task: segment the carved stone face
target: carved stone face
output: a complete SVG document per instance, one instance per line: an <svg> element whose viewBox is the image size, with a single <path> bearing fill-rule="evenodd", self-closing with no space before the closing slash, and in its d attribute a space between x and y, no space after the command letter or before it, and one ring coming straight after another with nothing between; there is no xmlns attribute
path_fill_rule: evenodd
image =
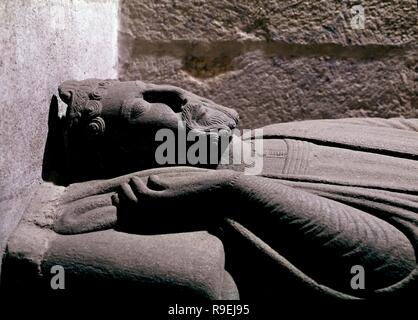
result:
<svg viewBox="0 0 418 320"><path fill-rule="evenodd" d="M133 125L153 125L157 127L174 127L172 121L177 125L178 120L184 120L189 130L207 131L213 129L232 129L236 127L239 117L235 110L218 105L211 101L176 87L170 86L147 84L139 81L121 82L110 80L87 79L82 81L71 80L63 82L59 87L59 94L62 100L68 105L67 114L67 119L70 127L79 122L88 122L96 117L107 118L114 122L119 116L119 120L124 120Z"/></svg>
<svg viewBox="0 0 418 320"><path fill-rule="evenodd" d="M88 79L81 81L72 80L63 82L58 88L60 97L68 106L66 115L68 147L70 153L75 154L77 149L79 161L84 167L93 162L95 169L103 167L101 171L106 171L106 176L112 175L117 166L116 174L153 167L155 166L154 152L156 147L155 134L160 128L169 128L176 132L180 119L185 122L187 130L194 130L200 132L206 132L213 129L231 130L236 127L238 120L238 115L235 110L218 105L211 101L179 88L171 86L149 84L139 81L122 82L113 80Z"/></svg>

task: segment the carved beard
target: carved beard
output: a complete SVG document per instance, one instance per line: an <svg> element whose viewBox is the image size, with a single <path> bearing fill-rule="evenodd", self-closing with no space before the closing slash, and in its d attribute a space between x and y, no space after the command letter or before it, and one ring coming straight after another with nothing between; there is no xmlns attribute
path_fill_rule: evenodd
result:
<svg viewBox="0 0 418 320"><path fill-rule="evenodd" d="M213 130L227 130L228 132L235 128L237 125L239 117L237 112L235 110L216 105L211 104L210 106L205 106L200 103L198 104L188 104L183 108L182 113L182 119L186 124L187 130L193 130L203 132L207 132Z"/></svg>

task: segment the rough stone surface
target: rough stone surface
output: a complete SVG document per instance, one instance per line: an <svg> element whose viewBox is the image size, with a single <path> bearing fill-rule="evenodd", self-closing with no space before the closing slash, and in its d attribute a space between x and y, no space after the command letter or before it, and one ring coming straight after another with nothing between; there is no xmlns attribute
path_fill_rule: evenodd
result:
<svg viewBox="0 0 418 320"><path fill-rule="evenodd" d="M138 295L147 296L150 289L160 289L159 295L155 294L155 297L164 296L170 289L177 293L182 290L192 297L196 296L208 299L218 299L222 297L222 284L224 273L224 253L222 244L220 240L204 231L200 232L165 234L151 236L141 235L133 235L112 230L95 232L77 235L59 236L52 242L41 267L46 275L53 265L61 265L65 268L68 279L68 290L75 289L77 280L81 288L88 288L84 282L92 281L91 289L98 285L97 280L110 286L111 280L120 280L124 286L140 283L142 290L138 290Z"/></svg>
<svg viewBox="0 0 418 320"><path fill-rule="evenodd" d="M180 297L211 299L237 299L239 295L234 281L224 268L225 257L222 242L216 237L205 231L191 232L179 232L164 234L139 234L103 227L102 231L68 235L58 234L52 230L54 222L64 213L66 207L83 207L91 209L99 203L94 201L97 197L110 199L120 184L134 176L145 178L150 174L161 174L168 177L201 173L207 171L195 168L180 167L146 170L108 180L92 181L74 184L67 187L59 186L49 183L42 183L35 193L29 206L15 231L9 238L3 265L1 288L9 292L35 293L41 296L50 292L51 269L58 264L65 269L65 291L76 295L82 292L113 292L128 288L135 290L137 297L145 298ZM97 224L98 218L91 222Z"/></svg>
<svg viewBox="0 0 418 320"><path fill-rule="evenodd" d="M352 30L350 8L356 3L348 1L209 1L168 1L121 1L119 41L119 77L123 80L139 79L147 81L177 85L239 111L242 127L254 127L278 122L307 119L370 116L390 117L395 116L413 117L417 115L418 99L418 74L416 1L369 1L364 4L366 19L364 30Z"/></svg>
<svg viewBox="0 0 418 320"><path fill-rule="evenodd" d="M73 78L78 79L93 77L112 78L116 77L117 50L117 0L84 0L71 2L58 0L45 2L35 1L7 1L0 1L0 44L1 48L0 63L0 183L0 252L2 252L10 232L14 229L30 200L31 192L41 181L42 162L48 127L48 113L53 95L57 93L57 85L65 79Z"/></svg>
<svg viewBox="0 0 418 320"><path fill-rule="evenodd" d="M366 28L362 30L354 30L350 28L352 17L350 9L360 1L308 1L292 0L282 1L260 0L213 0L209 1L201 0L182 1L178 0L165 0L159 1L145 0L121 0L122 32L140 39L153 40L178 40L182 39L215 41L220 40L243 40L250 39L282 41L292 43L308 44L317 43L356 44L406 44L418 40L418 29L416 23L416 0L401 0L387 1L371 0L364 3L366 18Z"/></svg>

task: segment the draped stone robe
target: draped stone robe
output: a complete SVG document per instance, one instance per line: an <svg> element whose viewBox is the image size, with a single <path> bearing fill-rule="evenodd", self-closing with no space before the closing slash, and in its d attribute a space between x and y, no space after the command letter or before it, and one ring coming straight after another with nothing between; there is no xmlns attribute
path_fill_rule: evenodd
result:
<svg viewBox="0 0 418 320"><path fill-rule="evenodd" d="M308 204L305 213L285 209L286 222L285 227L279 225L275 226L276 240L270 240L267 231L257 226L251 231L252 221L247 221L242 225L236 221L230 221L232 228L251 243L247 253L240 251L241 257L249 252L262 251L270 258L258 260L265 262L263 267L256 267L241 277L248 279L255 269L265 280L274 273L283 274L275 285L294 292L304 285L332 296L371 297L386 295L417 295L417 272L416 261L418 242L418 119L391 119L368 118L362 119L319 120L277 124L265 127L262 133L252 139L264 138L263 159L263 169L260 175L266 179L260 183L252 183L252 193L275 193L272 182L291 187L294 193L303 192L295 200L314 204L318 202L325 210L311 213ZM368 261L364 266L365 274L365 289L353 290L350 286L354 275L350 269L350 261L354 264L360 261ZM264 288L273 286L266 280L261 284L255 281L249 286L249 290L272 291ZM268 266L273 260L277 264L276 268ZM344 207L334 206L334 201L341 203ZM309 200L308 194L319 196ZM241 259L240 266L245 265L245 260ZM255 140L247 139L251 144Z"/></svg>
<svg viewBox="0 0 418 320"><path fill-rule="evenodd" d="M264 138L264 149L258 156L263 158L263 170L259 176L238 174L233 184L237 197L233 198L209 194L200 207L183 206L160 213L156 208L148 213L131 213L139 218L156 216L155 222L159 223L191 210L191 217L199 217L209 205L217 209L228 208L221 225L206 227L211 233L190 229L186 232L149 235L128 233L118 226L118 213L110 198L117 193L120 185L135 176L145 179L154 174L180 181L194 177L202 177L212 170L187 167L150 169L107 180L99 180L72 184L66 188L45 185L39 193L42 201L36 198L9 243L4 275L24 256L33 264L33 256L40 257L37 269L44 273L48 285L50 265L63 265L70 284L78 283L83 289L87 279L97 279L107 287L115 280L130 284L149 297L152 287L158 295L165 291L213 299L259 298L345 298L416 297L418 272L416 260L418 241L418 119L370 119L317 120L278 124L265 127L261 135L243 140L250 145L258 138ZM364 288L352 287L359 266L364 269ZM222 166L218 169L241 170L234 166ZM33 234L46 235L34 239ZM34 241L40 244L27 246Z"/></svg>

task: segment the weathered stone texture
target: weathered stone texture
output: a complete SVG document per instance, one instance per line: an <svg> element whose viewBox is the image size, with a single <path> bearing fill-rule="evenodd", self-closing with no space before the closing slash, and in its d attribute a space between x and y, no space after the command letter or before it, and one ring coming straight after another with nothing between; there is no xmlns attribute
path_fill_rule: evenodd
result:
<svg viewBox="0 0 418 320"><path fill-rule="evenodd" d="M122 32L139 39L150 40L178 40L182 39L206 41L248 39L271 40L305 44L320 43L355 44L404 44L418 40L417 14L416 0L403 0L383 1L379 0L359 1L330 0L312 1L289 0L285 1L261 0L190 0L186 1L178 0L121 0ZM352 6L360 3L364 5L366 17L366 28L362 30L354 30L349 27L352 17L350 10Z"/></svg>
<svg viewBox="0 0 418 320"><path fill-rule="evenodd" d="M416 72L406 64L403 57L392 57L381 60L361 61L321 57L317 58L301 57L290 59L282 57L266 57L259 50L241 55L231 61L232 69L218 76L201 79L191 76L185 71L181 60L174 57L139 56L122 77L127 78L137 78L158 83L167 83L184 87L200 95L212 98L216 102L239 110L241 124L249 127L260 126L276 122L320 118L332 118L368 116L394 117L400 115L407 117L418 116L418 102L416 96Z"/></svg>
<svg viewBox="0 0 418 320"><path fill-rule="evenodd" d="M418 116L418 63L417 46L418 42L417 1L363 1L366 17L365 30L353 30L350 24L352 17L350 7L360 2L348 1L133 1L122 0L120 4L119 59L119 77L123 80L139 79L152 82L173 84L211 98L216 102L239 110L242 127L260 126L280 121L320 118L336 118L357 116L406 117Z"/></svg>
<svg viewBox="0 0 418 320"><path fill-rule="evenodd" d="M0 2L0 45L1 49L0 62L0 160L0 253L4 248L7 238L16 225L29 202L32 190L41 180L42 162L48 127L48 113L53 93L57 95L57 86L64 80L71 78L81 79L91 77L107 78L116 76L117 50L117 0L84 0L71 2L62 0L46 1L5 0Z"/></svg>

